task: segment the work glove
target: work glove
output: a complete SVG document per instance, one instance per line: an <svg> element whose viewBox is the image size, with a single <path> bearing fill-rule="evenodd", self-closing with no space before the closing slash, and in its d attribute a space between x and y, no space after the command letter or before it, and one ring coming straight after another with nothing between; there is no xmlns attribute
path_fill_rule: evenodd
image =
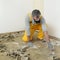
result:
<svg viewBox="0 0 60 60"><path fill-rule="evenodd" d="M54 51L54 48L52 44L50 43L52 42L48 42L48 48L52 51Z"/></svg>
<svg viewBox="0 0 60 60"><path fill-rule="evenodd" d="M50 55L54 57L56 56L54 50L54 46L50 43L52 42L48 42L48 47L51 52L49 55L50 57Z"/></svg>
<svg viewBox="0 0 60 60"><path fill-rule="evenodd" d="M30 48L31 46L32 48L33 44L32 42L28 42L27 44Z"/></svg>
<svg viewBox="0 0 60 60"><path fill-rule="evenodd" d="M28 42L28 46L32 48L38 49L38 47L31 42Z"/></svg>

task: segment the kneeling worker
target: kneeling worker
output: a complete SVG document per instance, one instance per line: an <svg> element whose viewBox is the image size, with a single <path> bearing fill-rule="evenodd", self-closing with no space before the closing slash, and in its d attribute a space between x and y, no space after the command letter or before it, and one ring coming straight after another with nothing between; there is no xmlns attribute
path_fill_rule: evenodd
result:
<svg viewBox="0 0 60 60"><path fill-rule="evenodd" d="M50 39L49 38L47 29L45 20L43 16L42 16L40 11L36 9L31 12L33 13L31 13L26 16L25 23L25 33L22 39L24 40L22 41L28 42L26 43L32 42L33 38L33 35L36 30L39 30L37 38L40 40L44 40L45 39L48 44L48 47L51 48L52 46L51 42L50 44Z"/></svg>

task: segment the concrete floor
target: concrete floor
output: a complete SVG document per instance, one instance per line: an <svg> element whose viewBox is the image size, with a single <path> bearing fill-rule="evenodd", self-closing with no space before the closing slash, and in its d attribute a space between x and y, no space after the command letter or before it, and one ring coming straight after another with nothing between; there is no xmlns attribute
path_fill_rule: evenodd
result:
<svg viewBox="0 0 60 60"><path fill-rule="evenodd" d="M21 49L21 47L25 44L22 40L23 33L19 32L18 33L4 34L3 35L0 35L0 60L17 60L17 57L14 58L14 57L11 56L7 56L7 53L12 52L12 51L17 51L17 49ZM51 52L49 51L49 49L47 48L47 44L46 43L44 43L41 41L40 40L37 40L37 38L36 38L36 34L34 35L34 40L33 43L34 45L37 46L38 48L32 48L31 47L27 49L26 52L24 54L29 54L30 60L53 60L53 56L52 55L50 55ZM60 41L59 40L50 39L52 43L54 45L54 48L55 48L55 54L57 56L57 58L60 58ZM25 59L21 59L21 60L25 60ZM2 48L1 46L3 46ZM28 60L27 58L26 60ZM20 59L19 59L20 60ZM57 59L58 60L58 59ZM60 59L59 60L60 60Z"/></svg>

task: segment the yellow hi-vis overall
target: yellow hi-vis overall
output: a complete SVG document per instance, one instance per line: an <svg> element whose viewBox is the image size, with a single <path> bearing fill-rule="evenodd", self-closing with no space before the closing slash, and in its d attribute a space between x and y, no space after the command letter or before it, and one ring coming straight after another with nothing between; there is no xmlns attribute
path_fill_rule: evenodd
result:
<svg viewBox="0 0 60 60"><path fill-rule="evenodd" d="M36 30L39 30L37 38L40 40L42 40L44 38L43 29L42 31L42 26L39 22L39 24L34 24L30 23L30 40L32 40L33 35ZM24 42L28 42L28 38L25 30L24 37L23 35L22 39ZM30 22L32 22L32 16L33 15L29 14L28 15L30 19ZM40 16L40 19L42 19L42 16Z"/></svg>

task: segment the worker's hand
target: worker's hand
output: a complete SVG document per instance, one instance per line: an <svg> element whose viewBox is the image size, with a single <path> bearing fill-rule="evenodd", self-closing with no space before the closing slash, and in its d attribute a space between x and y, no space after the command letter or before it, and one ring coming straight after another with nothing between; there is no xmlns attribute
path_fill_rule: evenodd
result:
<svg viewBox="0 0 60 60"><path fill-rule="evenodd" d="M47 31L44 32L45 39L47 43L50 42L50 39Z"/></svg>
<svg viewBox="0 0 60 60"><path fill-rule="evenodd" d="M54 48L52 44L50 43L52 42L48 42L48 47L52 52L54 49Z"/></svg>
<svg viewBox="0 0 60 60"><path fill-rule="evenodd" d="M31 46L32 48L33 44L32 42L28 42L27 44L30 48Z"/></svg>
<svg viewBox="0 0 60 60"><path fill-rule="evenodd" d="M31 41L31 39L32 41L31 36L26 36L28 37L28 41Z"/></svg>

